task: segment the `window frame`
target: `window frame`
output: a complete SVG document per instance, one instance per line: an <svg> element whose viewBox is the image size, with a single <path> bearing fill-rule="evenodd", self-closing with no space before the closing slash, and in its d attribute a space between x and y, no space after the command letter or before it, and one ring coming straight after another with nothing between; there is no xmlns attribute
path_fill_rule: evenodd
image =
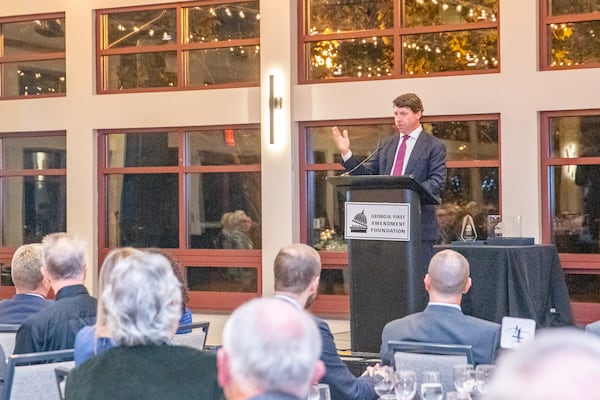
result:
<svg viewBox="0 0 600 400"><path fill-rule="evenodd" d="M240 46L260 46L260 36L255 38L230 40L216 43L183 43L183 34L185 30L183 26L183 9L214 4L244 3L249 0L234 0L222 1L212 0L210 1L200 1L169 3L148 5L99 9L95 11L96 31L95 35L96 89L96 94L134 93L184 91L185 90L204 90L230 88L257 87L261 82L230 83L216 84L208 86L200 85L185 85L185 79L188 72L185 68L184 58L191 50L199 50L225 48ZM139 48L129 46L115 49L103 49L103 17L113 13L153 10L158 9L176 9L176 20L177 42L172 44L146 46ZM177 85L170 87L156 87L134 88L120 90L106 88L107 84L104 77L103 58L113 55L136 54L142 54L160 52L172 52L176 52L177 64Z"/></svg>
<svg viewBox="0 0 600 400"><path fill-rule="evenodd" d="M373 29L326 34L319 33L312 35L306 31L306 26L308 3L312 0L300 0L298 6L298 83L303 84L383 80L405 78L415 78L469 75L499 73L501 64L500 27L500 6L495 22L480 22L456 24L437 25L414 27L403 27L401 22L402 6L404 0L393 0L393 10L394 16L392 28L382 29ZM498 42L497 57L498 63L496 68L480 69L469 71L454 71L434 72L426 74L413 75L405 73L402 52L402 38L407 35L461 31L473 31L487 29L496 29L498 36ZM394 68L390 76L372 77L344 77L332 79L309 79L308 73L310 58L305 49L307 45L314 42L323 41L353 39L365 39L388 36L393 37L394 59Z"/></svg>
<svg viewBox="0 0 600 400"><path fill-rule="evenodd" d="M0 49L0 78L0 82L6 80L4 73L4 64L14 63L21 61L44 61L64 59L66 64L66 50L62 52L36 53L25 56L4 56L4 44ZM57 19L60 18L64 19L66 24L65 12L57 12L55 13L33 14L28 15L4 17L0 17L0 36L4 42L2 30L2 25L8 23L31 22L37 20ZM0 100L28 99L35 98L64 97L68 94L65 86L65 92L59 93L50 93L26 95L7 96L0 92ZM0 90L1 92L4 85L2 83ZM65 50L66 48L66 35L65 37ZM65 70L65 78L67 74Z"/></svg>
<svg viewBox="0 0 600 400"><path fill-rule="evenodd" d="M231 125L143 128L103 129L97 131L98 159L98 266L100 270L104 258L113 249L107 246L107 232L106 219L107 215L106 178L110 175L133 173L174 173L178 174L179 194L178 200L179 210L178 228L179 236L179 247L162 249L173 255L185 268L192 267L240 267L256 269L257 277L257 292L189 291L190 301L187 305L191 310L214 311L231 311L244 302L262 295L262 249L245 250L213 249L197 249L188 247L186 195L189 191L185 176L191 173L232 172L262 172L261 164L251 164L224 166L197 166L186 165L185 154L185 146L186 134L191 131L226 129L260 129L259 124L237 124ZM176 132L178 136L178 164L174 166L126 167L107 167L107 145L106 136L111 134L144 133L155 133L158 132Z"/></svg>

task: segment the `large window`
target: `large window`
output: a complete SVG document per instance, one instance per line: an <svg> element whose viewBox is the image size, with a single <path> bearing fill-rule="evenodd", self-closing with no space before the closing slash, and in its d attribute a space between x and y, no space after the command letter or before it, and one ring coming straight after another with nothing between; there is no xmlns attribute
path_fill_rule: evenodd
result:
<svg viewBox="0 0 600 400"><path fill-rule="evenodd" d="M225 2L190 2L122 9L97 10L97 23L99 27L98 47L98 93L106 93L125 91L176 90L187 88L197 88L259 85L259 24L260 18L258 0L243 1L232 0Z"/></svg>
<svg viewBox="0 0 600 400"><path fill-rule="evenodd" d="M18 98L30 96L49 96L66 95L65 50L65 22L64 13L32 16L0 18L0 64L1 98Z"/></svg>
<svg viewBox="0 0 600 400"><path fill-rule="evenodd" d="M555 69L600 67L600 2L596 0L540 0L540 35L541 69Z"/></svg>
<svg viewBox="0 0 600 400"><path fill-rule="evenodd" d="M340 163L341 157L331 137L331 126L336 125L341 129L347 129L350 134L352 153L360 159L364 159L376 149L379 142L387 136L394 134L393 124L390 118L351 121L331 121L302 123L301 197L305 214L301 221L302 240L320 250L324 266L320 291L333 307L341 307L326 296L348 295L346 243L343 236L344 228L344 197L325 181L328 176L338 175L343 169ZM487 232L486 222L488 214L499 214L500 208L499 190L500 182L499 169L500 165L498 115L474 115L476 116L424 117L423 122L424 129L442 140L447 148L448 177L445 190L442 194L443 205L438 207L438 219L442 233L440 243L447 243L459 239L461 218L467 213L473 217L479 239L485 239ZM336 309L321 309L320 312L332 312Z"/></svg>
<svg viewBox="0 0 600 400"><path fill-rule="evenodd" d="M0 296L5 297L13 290L10 274L10 262L15 249L23 244L40 242L47 233L66 231L66 143L65 132L9 133L0 134L0 244ZM7 287L8 293L1 287Z"/></svg>
<svg viewBox="0 0 600 400"><path fill-rule="evenodd" d="M260 294L260 258L261 238L260 131L257 126L236 126L232 127L215 127L102 131L99 136L100 160L100 191L104 206L100 211L101 220L100 247L105 253L110 248L123 246L164 248L185 264L193 308L220 308L234 307L239 301Z"/></svg>
<svg viewBox="0 0 600 400"><path fill-rule="evenodd" d="M299 36L302 60L300 67L300 81L305 82L329 80L395 78L403 76L417 76L490 72L499 72L498 17L499 0L443 1L405 0L343 0L334 2L326 0L304 0L299 24L300 30Z"/></svg>

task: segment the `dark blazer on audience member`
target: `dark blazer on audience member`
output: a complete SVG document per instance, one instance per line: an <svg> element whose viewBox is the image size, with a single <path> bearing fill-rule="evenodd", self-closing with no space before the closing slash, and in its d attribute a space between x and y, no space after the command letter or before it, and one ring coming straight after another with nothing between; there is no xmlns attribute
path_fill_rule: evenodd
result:
<svg viewBox="0 0 600 400"><path fill-rule="evenodd" d="M214 354L185 346L165 345L117 346L91 358L70 372L67 382L65 396L66 400L159 400L170 399L203 400L218 400L224 398L223 393L217 382L216 358Z"/></svg>
<svg viewBox="0 0 600 400"><path fill-rule="evenodd" d="M320 319L315 317L322 339L322 350L321 359L326 367L326 373L320 382L330 385L331 400L373 400L379 398L374 390L371 378L365 376L357 378L351 373L338 354L332 334L327 323Z"/></svg>
<svg viewBox="0 0 600 400"><path fill-rule="evenodd" d="M0 301L0 324L22 324L26 319L54 303L53 301L48 300L37 294L15 294L11 299L7 299Z"/></svg>
<svg viewBox="0 0 600 400"><path fill-rule="evenodd" d="M388 349L387 344L388 340L399 340L421 342L427 342L447 344L456 344L473 345L474 364L489 364L494 362L499 345L501 332L501 326L496 323L465 315L456 307L430 304L423 312L416 313L390 322L385 326L382 333L381 358L384 365L393 365L393 355Z"/></svg>
<svg viewBox="0 0 600 400"><path fill-rule="evenodd" d="M446 148L443 142L431 134L422 130L410 155L404 175L413 175L416 181L420 183L434 196L439 196L444 188L447 174L446 161ZM378 147L377 152L372 159L357 169L352 175L390 175L395 159L396 150L401 136L397 133L387 139ZM439 234L434 205L423 205L422 210L422 240L427 241L438 240ZM359 164L359 160L353 156L342 164L347 170L351 170Z"/></svg>

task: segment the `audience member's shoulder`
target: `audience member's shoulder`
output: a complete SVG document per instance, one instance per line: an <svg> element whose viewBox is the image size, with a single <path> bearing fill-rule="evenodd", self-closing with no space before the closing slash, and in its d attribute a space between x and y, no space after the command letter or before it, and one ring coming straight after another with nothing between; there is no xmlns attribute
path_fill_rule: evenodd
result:
<svg viewBox="0 0 600 400"><path fill-rule="evenodd" d="M501 325L495 322L471 316L465 315L466 317L474 323L479 325L480 326L485 327L489 329L495 330L499 330L501 327Z"/></svg>

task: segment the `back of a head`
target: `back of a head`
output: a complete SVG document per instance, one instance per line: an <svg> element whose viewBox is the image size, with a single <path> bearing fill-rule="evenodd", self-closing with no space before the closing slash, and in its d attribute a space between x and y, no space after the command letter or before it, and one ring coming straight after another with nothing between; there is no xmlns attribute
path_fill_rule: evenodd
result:
<svg viewBox="0 0 600 400"><path fill-rule="evenodd" d="M299 243L295 243L284 247L279 251L274 261L275 291L294 293L297 294L303 292L309 285L311 281L315 276L319 276L321 271L321 265L320 256L315 249L307 245Z"/></svg>
<svg viewBox="0 0 600 400"><path fill-rule="evenodd" d="M109 283L102 294L107 326L112 339L118 344L127 346L165 343L169 341L177 326L181 313L181 290L179 282L175 276L167 259L161 255L142 252L123 259L116 264L109 278Z"/></svg>
<svg viewBox="0 0 600 400"><path fill-rule="evenodd" d="M412 93L405 93L395 98L393 102L394 106L399 108L406 107L410 109L415 113L424 111L423 105L421 100L416 94Z"/></svg>
<svg viewBox="0 0 600 400"><path fill-rule="evenodd" d="M42 241L46 271L54 280L79 278L83 279L85 270L86 262L85 256L86 248L86 243L81 239L74 235L66 233L53 233L44 237Z"/></svg>
<svg viewBox="0 0 600 400"><path fill-rule="evenodd" d="M43 279L41 269L44 264L43 246L40 244L27 244L19 247L15 252L12 258L11 265L11 276L14 284L17 290L27 292L35 291L39 286Z"/></svg>
<svg viewBox="0 0 600 400"><path fill-rule="evenodd" d="M269 392L285 392L305 399L321 352L321 339L315 321L307 312L295 308L288 303L274 298L260 298L249 301L234 311L225 326L223 333L223 349L229 356L230 373L239 388L244 392L258 391L262 393Z"/></svg>
<svg viewBox="0 0 600 400"><path fill-rule="evenodd" d="M444 250L435 254L430 261L428 272L432 290L444 296L453 296L462 294L469 279L469 264L466 258L461 254L452 250Z"/></svg>
<svg viewBox="0 0 600 400"><path fill-rule="evenodd" d="M600 399L600 338L583 332L573 328L551 328L541 331L536 335L535 339L516 350L502 354L497 363L497 369L494 375L486 400L565 400Z"/></svg>

